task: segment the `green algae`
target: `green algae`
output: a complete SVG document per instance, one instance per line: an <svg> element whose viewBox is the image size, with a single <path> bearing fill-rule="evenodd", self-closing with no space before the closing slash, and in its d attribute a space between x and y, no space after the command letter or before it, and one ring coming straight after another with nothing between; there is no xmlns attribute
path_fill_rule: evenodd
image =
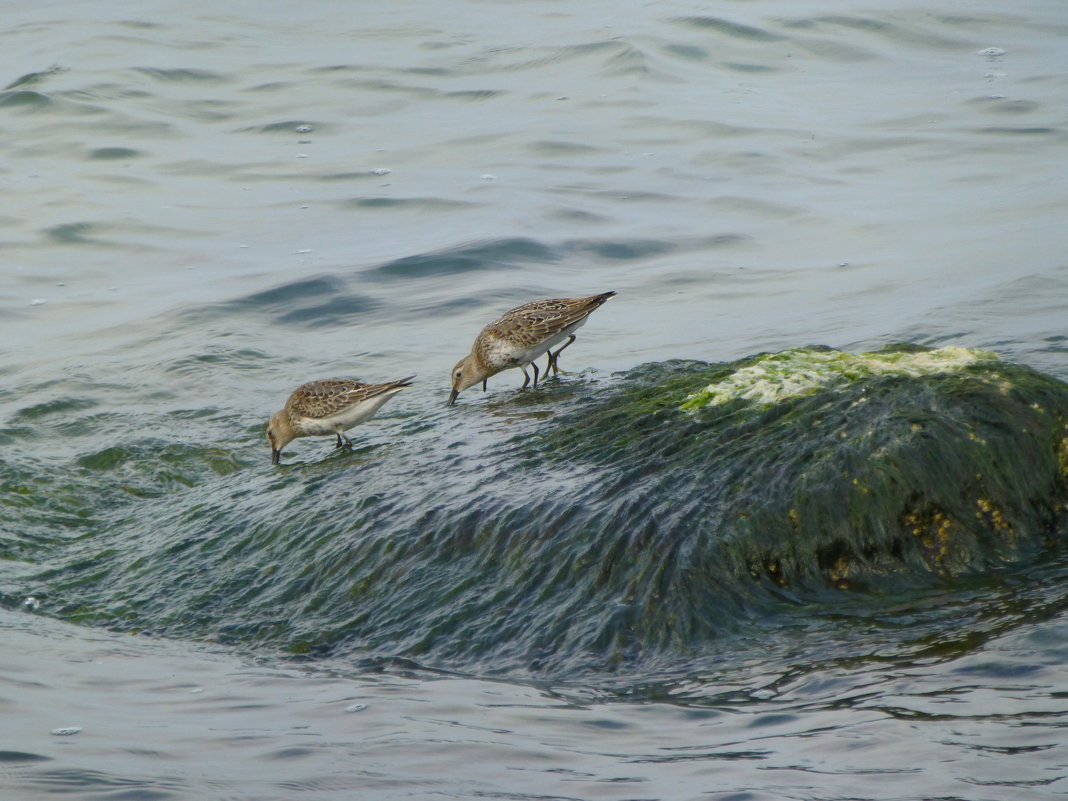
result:
<svg viewBox="0 0 1068 801"><path fill-rule="evenodd" d="M811 394L832 387L882 376L904 376L916 378L928 375L953 372L982 363L999 361L999 357L993 352L955 347L947 347L934 350L910 348L856 354L824 348L800 348L759 356L732 372L728 376L689 395L681 405L683 409L690 410L741 400L765 405Z"/></svg>
<svg viewBox="0 0 1068 801"><path fill-rule="evenodd" d="M1068 494L1065 465L1068 386L1054 378L1001 360L991 352L954 348L930 350L910 347L857 355L814 347L764 354L729 365L680 364L672 371L659 364L639 368L618 388L567 421L568 441L552 436L544 449L562 462L585 460L631 475L614 485L640 485L684 511L676 527L670 514L660 514L657 536L698 541L717 581L732 582L745 575L785 587L816 580L846 589L886 576L950 576L998 568L1040 550L1063 526ZM654 387L663 387L662 403L653 406Z"/></svg>
<svg viewBox="0 0 1068 801"><path fill-rule="evenodd" d="M544 390L501 398L490 414L415 417L397 422L389 448L346 453L279 471L244 461L243 448L260 446L258 426L231 452L210 443L188 446L131 436L72 456L69 465L31 482L35 462L0 463L7 512L27 536L0 538L0 551L7 559L48 557L49 569L11 581L0 602L14 604L29 594L42 600L41 613L131 631L276 647L299 655L410 659L441 667L562 674L668 662L680 655L706 653L712 642L814 602L851 610L861 597L877 598L1005 570L1026 571L1068 532L1068 384L984 353L906 349L857 356L808 347L776 362L767 353L727 364L680 360L641 365L608 381L551 381ZM818 375L805 390L767 402L742 397L683 409L688 399L759 364L766 379L770 365L785 375L792 365ZM42 551L43 535L82 510L92 514ZM832 366L826 381L812 364Z"/></svg>

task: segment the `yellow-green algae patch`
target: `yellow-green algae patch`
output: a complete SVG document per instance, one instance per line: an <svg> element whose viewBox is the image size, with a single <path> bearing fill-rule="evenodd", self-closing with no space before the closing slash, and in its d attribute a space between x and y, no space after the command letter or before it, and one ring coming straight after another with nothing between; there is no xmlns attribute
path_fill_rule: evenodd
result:
<svg viewBox="0 0 1068 801"><path fill-rule="evenodd" d="M710 405L719 405L736 400L747 400L757 404L770 405L789 398L804 396L833 386L880 376L898 375L912 377L953 372L979 363L1000 361L996 353L987 351L950 346L933 350L894 350L854 354L833 349L801 348L763 355L732 373L727 377L689 395L681 405L681 409L694 410Z"/></svg>

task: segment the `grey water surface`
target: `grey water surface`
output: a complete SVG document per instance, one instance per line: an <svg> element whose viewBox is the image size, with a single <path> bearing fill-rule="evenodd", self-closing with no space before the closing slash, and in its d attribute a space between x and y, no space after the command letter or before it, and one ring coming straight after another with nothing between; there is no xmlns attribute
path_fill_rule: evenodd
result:
<svg viewBox="0 0 1068 801"><path fill-rule="evenodd" d="M501 603L496 642L459 641L462 624L516 588L464 605L477 570L542 552L525 575L580 569L515 520L522 547L490 542L479 520L536 493L548 505L577 478L565 470L523 477L540 460L523 452L528 437L646 363L690 358L714 363L812 343L859 351L899 342L984 348L1067 381L1068 6L1058 0L1018 2L496 2L45 2L0 7L0 199L0 797L113 799L476 798L527 799L1054 799L1068 788L1068 557L1061 530L1037 556L983 573L908 577L871 591L757 586L715 601L709 635L667 652L552 650L574 633L519 651L510 637L523 618ZM486 321L524 300L616 290L560 361L569 374L521 396L519 372L502 373L447 408L448 372ZM273 468L262 424L299 382L337 375L375 381L418 376L354 436L353 452L331 452L329 439L296 441ZM418 615L395 599L419 594L414 581L455 582L455 604ZM388 520L431 520L450 536L416 541ZM618 631L630 610L623 597L603 611ZM571 544L566 516L551 536Z"/></svg>

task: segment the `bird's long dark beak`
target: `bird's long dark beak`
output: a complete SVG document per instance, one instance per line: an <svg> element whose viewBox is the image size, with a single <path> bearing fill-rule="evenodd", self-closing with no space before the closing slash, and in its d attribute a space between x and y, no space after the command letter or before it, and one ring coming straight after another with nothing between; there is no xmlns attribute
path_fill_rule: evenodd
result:
<svg viewBox="0 0 1068 801"><path fill-rule="evenodd" d="M271 458L272 464L280 464L280 459L281 451L277 449L272 448L272 454Z"/></svg>
<svg viewBox="0 0 1068 801"><path fill-rule="evenodd" d="M448 406L454 405L456 399L460 391L453 389L450 394L447 404Z"/></svg>

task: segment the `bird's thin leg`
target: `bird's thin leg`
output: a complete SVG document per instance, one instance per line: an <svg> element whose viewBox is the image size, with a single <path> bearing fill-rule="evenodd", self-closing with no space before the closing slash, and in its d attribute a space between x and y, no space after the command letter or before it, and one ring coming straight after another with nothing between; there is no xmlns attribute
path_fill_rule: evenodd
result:
<svg viewBox="0 0 1068 801"><path fill-rule="evenodd" d="M561 372L558 366L558 359L561 352L576 340L576 334L571 334L566 342L554 352L550 352L550 363L554 371L554 375L558 375Z"/></svg>
<svg viewBox="0 0 1068 801"><path fill-rule="evenodd" d="M341 440L344 440L344 444L351 449L352 447L352 442L345 434L338 432L339 442L338 447L341 447Z"/></svg>
<svg viewBox="0 0 1068 801"><path fill-rule="evenodd" d="M487 380L489 379L484 379L482 383L482 390L485 392L487 389Z"/></svg>
<svg viewBox="0 0 1068 801"><path fill-rule="evenodd" d="M523 384L520 389L521 391L526 389L530 382L530 378L526 371L526 367L522 367L525 379Z"/></svg>
<svg viewBox="0 0 1068 801"><path fill-rule="evenodd" d="M340 449L343 445L342 436L340 432L337 432L337 437L335 449Z"/></svg>
<svg viewBox="0 0 1068 801"><path fill-rule="evenodd" d="M530 365L534 373L533 388L536 389L538 384L539 371L537 365L533 361Z"/></svg>

